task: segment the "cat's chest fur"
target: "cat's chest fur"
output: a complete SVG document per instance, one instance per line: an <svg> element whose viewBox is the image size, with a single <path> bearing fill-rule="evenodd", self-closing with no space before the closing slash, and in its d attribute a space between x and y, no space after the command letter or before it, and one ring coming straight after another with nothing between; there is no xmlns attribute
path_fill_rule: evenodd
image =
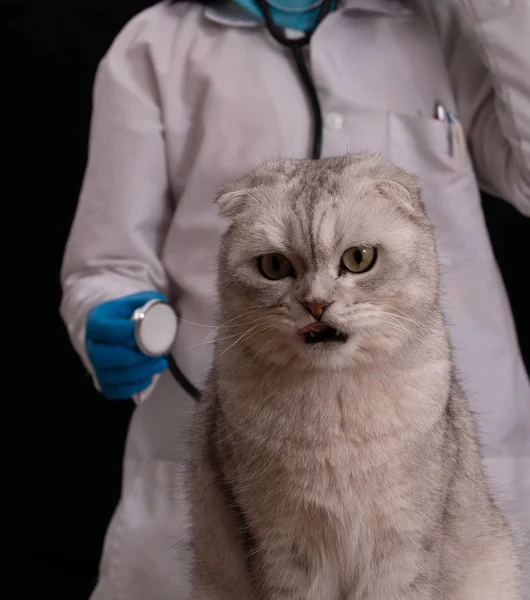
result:
<svg viewBox="0 0 530 600"><path fill-rule="evenodd" d="M269 548L288 545L290 553L309 569L331 569L340 574L344 585L362 590L365 582L372 581L382 556L389 557L395 551L397 564L391 568L415 570L415 556L429 540L431 525L438 521L444 477L440 452L446 433L438 395L449 391L443 370L438 381L431 375L428 386L438 386L430 402L422 374L396 388L387 386L380 372L377 385L368 377L356 379L335 375L329 377L297 380L296 376L268 385L256 386L256 372L251 386L239 377L237 394L232 391L225 402L220 398L218 420L218 446L226 477L244 514L257 545ZM246 412L244 395L253 388L252 410ZM416 415L404 409L404 404L417 406ZM423 484L426 476L434 482L430 487ZM329 588L323 588L318 593L329 593ZM396 393L402 396L396 403Z"/></svg>

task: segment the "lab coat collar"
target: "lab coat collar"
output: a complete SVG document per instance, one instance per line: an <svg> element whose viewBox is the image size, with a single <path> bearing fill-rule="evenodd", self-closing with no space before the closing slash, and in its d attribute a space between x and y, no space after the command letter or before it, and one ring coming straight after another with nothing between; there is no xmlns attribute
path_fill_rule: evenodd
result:
<svg viewBox="0 0 530 600"><path fill-rule="evenodd" d="M204 16L209 20L216 23L232 27L245 27L250 28L263 26L262 22L256 19L235 2L229 0L223 4L215 6L209 6L204 8ZM367 13L371 13L382 14L390 16L397 16L409 13L410 9L405 0L342 0L337 11L359 11Z"/></svg>

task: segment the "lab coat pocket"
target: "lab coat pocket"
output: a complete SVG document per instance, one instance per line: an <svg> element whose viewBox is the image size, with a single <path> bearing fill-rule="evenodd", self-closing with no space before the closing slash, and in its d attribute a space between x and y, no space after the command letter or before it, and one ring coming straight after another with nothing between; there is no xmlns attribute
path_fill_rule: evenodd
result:
<svg viewBox="0 0 530 600"><path fill-rule="evenodd" d="M466 255L470 248L465 248L475 237L477 224L483 221L480 199L474 173L459 124L422 117L391 113L389 117L389 131L391 158L396 164L419 177L426 210L437 231L441 262L448 265L454 262L456 252L460 249Z"/></svg>
<svg viewBox="0 0 530 600"><path fill-rule="evenodd" d="M391 152L393 160L402 167L419 175L424 175L435 172L444 172L453 173L470 166L469 159L461 126L457 119L452 116L451 121L440 121L436 119L395 113L390 113L388 121Z"/></svg>

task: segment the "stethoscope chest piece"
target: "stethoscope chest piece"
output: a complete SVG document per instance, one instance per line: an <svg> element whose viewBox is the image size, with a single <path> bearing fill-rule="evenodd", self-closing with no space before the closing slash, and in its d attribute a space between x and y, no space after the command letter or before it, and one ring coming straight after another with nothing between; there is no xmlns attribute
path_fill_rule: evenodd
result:
<svg viewBox="0 0 530 600"><path fill-rule="evenodd" d="M166 302L158 299L153 299L141 307L135 310L131 318L135 323L135 340L140 350L145 354L149 356L162 356L169 353L176 339L178 327L178 321L175 312Z"/></svg>

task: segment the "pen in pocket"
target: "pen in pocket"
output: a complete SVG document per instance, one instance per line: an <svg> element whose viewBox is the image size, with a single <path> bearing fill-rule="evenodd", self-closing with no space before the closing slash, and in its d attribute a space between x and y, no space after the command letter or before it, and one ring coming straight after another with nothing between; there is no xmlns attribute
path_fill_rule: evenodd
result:
<svg viewBox="0 0 530 600"><path fill-rule="evenodd" d="M454 147L453 124L453 120L450 112L446 111L447 124L448 124L447 128L448 148L448 152L450 157L454 157Z"/></svg>
<svg viewBox="0 0 530 600"><path fill-rule="evenodd" d="M434 119L447 124L446 128L447 132L448 153L450 157L453 157L454 153L453 123L453 119L450 114L445 108L441 102L437 101L434 108Z"/></svg>

